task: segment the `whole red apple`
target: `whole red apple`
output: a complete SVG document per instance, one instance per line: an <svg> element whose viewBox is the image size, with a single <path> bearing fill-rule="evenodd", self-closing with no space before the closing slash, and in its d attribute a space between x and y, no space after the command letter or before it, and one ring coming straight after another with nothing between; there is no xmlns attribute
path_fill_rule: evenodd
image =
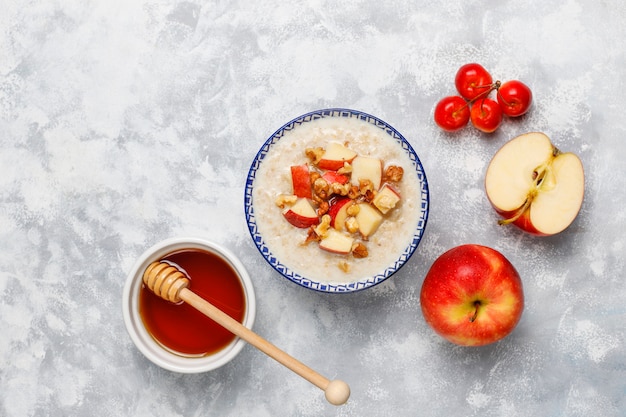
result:
<svg viewBox="0 0 626 417"><path fill-rule="evenodd" d="M474 244L468 244L455 247L442 254L432 265L423 282L420 298L422 312L427 323L440 335L452 343L464 346L480 346L496 342L511 333L520 320L524 305L522 282L518 273L512 264L499 252L491 248Z"/></svg>

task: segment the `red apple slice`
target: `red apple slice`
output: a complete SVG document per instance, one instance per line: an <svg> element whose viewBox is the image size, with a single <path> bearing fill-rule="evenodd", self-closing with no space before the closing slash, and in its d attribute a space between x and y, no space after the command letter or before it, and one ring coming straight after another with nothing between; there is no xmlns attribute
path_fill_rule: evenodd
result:
<svg viewBox="0 0 626 417"><path fill-rule="evenodd" d="M320 248L329 252L345 255L351 252L354 239L347 235L332 228L327 231L327 233L322 239L319 244Z"/></svg>
<svg viewBox="0 0 626 417"><path fill-rule="evenodd" d="M308 165L306 163L304 164L295 166L291 166L291 174L293 190L293 194L301 198L312 198L311 184L310 179L310 174Z"/></svg>
<svg viewBox="0 0 626 417"><path fill-rule="evenodd" d="M331 142L327 147L324 153L318 163L318 167L321 169L335 171L343 167L345 162L351 163L351 162L357 155L357 153L341 144L336 142Z"/></svg>
<svg viewBox="0 0 626 417"><path fill-rule="evenodd" d="M384 184L380 190L373 199L372 204L383 214L385 214L395 207L401 199L400 193L394 187L389 184Z"/></svg>
<svg viewBox="0 0 626 417"><path fill-rule="evenodd" d="M349 180L348 176L341 174L340 174L335 171L326 171L322 174L322 178L326 180L329 184L338 183L342 185L347 183Z"/></svg>
<svg viewBox="0 0 626 417"><path fill-rule="evenodd" d="M347 209L351 204L353 200L347 197L343 197L336 200L329 206L328 214L331 218L330 226L340 231L345 229L345 220L348 218Z"/></svg>
<svg viewBox="0 0 626 417"><path fill-rule="evenodd" d="M319 224L319 218L315 210L309 201L304 198L299 198L293 206L286 208L283 212L285 219L294 226L300 228L307 228L311 226Z"/></svg>
<svg viewBox="0 0 626 417"><path fill-rule="evenodd" d="M361 235L365 238L367 238L374 234L382 222L383 218L382 214L374 207L367 203L359 203L359 208L358 212L355 217L358 224L359 231Z"/></svg>
<svg viewBox="0 0 626 417"><path fill-rule="evenodd" d="M572 223L579 213L584 195L584 170L580 158L572 153L561 153L544 133L533 132L518 136L501 147L493 157L488 167L485 178L485 187L488 199L497 212L504 218L500 223L505 224L512 223L529 233L544 236L553 235L564 230Z"/></svg>
<svg viewBox="0 0 626 417"><path fill-rule="evenodd" d="M383 165L381 159L364 156L357 156L352 162L352 171L351 180L352 184L358 186L360 180L370 180L374 186L374 190L378 190L381 186L383 171Z"/></svg>

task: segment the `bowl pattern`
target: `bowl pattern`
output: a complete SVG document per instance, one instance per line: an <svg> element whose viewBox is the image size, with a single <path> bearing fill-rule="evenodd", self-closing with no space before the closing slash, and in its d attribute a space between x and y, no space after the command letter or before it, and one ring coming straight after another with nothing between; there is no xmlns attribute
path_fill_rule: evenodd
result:
<svg viewBox="0 0 626 417"><path fill-rule="evenodd" d="M356 110L337 108L331 108L310 112L296 118L285 124L269 137L256 155L251 165L247 178L245 189L245 212L248 229L257 248L265 259L276 271L289 280L304 287L321 292L338 293L345 293L357 291L372 287L388 278L396 272L405 264L415 251L419 244L426 227L429 209L429 192L427 179L422 165L414 149L399 132L387 123L376 117ZM407 154L412 163L420 185L421 212L411 242L391 265L375 275L364 277L354 282L342 283L331 283L319 282L306 277L292 270L283 264L270 250L265 243L262 235L258 232L254 209L253 194L256 172L266 156L272 148L285 134L303 124L322 118L328 117L341 118L355 118L379 128L392 137Z"/></svg>

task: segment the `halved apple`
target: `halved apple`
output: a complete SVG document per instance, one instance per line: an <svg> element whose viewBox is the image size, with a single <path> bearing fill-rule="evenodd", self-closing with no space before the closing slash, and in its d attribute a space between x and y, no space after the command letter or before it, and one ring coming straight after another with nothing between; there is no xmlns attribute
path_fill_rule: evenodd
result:
<svg viewBox="0 0 626 417"><path fill-rule="evenodd" d="M321 169L335 171L343 167L345 162L349 163L357 156L356 152L337 142L330 142L317 165Z"/></svg>
<svg viewBox="0 0 626 417"><path fill-rule="evenodd" d="M311 226L319 224L319 218L315 210L307 198L300 198L290 207L286 208L283 212L285 219L294 226L300 228L307 228Z"/></svg>
<svg viewBox="0 0 626 417"><path fill-rule="evenodd" d="M330 228L319 243L319 247L329 252L346 255L351 252L354 239L347 235L332 228Z"/></svg>
<svg viewBox="0 0 626 417"><path fill-rule="evenodd" d="M372 183L376 192L381 186L383 171L383 165L381 159L364 156L356 156L352 162L352 171L351 180L352 184L358 186L360 180L370 180Z"/></svg>
<svg viewBox="0 0 626 417"><path fill-rule="evenodd" d="M382 214L374 207L367 203L359 203L359 208L358 212L355 217L358 224L359 231L363 238L367 238L374 234L382 222L383 218Z"/></svg>
<svg viewBox="0 0 626 417"><path fill-rule="evenodd" d="M347 211L348 207L353 203L353 200L347 197L343 197L335 200L330 206L328 212L331 218L330 226L340 231L345 229L345 222L348 216Z"/></svg>
<svg viewBox="0 0 626 417"><path fill-rule="evenodd" d="M292 184L293 188L293 194L301 198L312 198L310 175L308 164L307 163L299 165L290 167L291 171Z"/></svg>
<svg viewBox="0 0 626 417"><path fill-rule="evenodd" d="M380 190L376 195L372 201L372 204L383 214L385 214L395 207L401 199L400 193L394 187L389 184L384 184Z"/></svg>
<svg viewBox="0 0 626 417"><path fill-rule="evenodd" d="M493 157L486 172L485 187L488 199L495 209L503 218L499 223L504 224L511 223L532 234L547 236L556 234L566 229L574 220L580 211L584 195L584 170L580 158L573 153L559 151L545 134L537 132L530 132L514 138L502 146Z"/></svg>

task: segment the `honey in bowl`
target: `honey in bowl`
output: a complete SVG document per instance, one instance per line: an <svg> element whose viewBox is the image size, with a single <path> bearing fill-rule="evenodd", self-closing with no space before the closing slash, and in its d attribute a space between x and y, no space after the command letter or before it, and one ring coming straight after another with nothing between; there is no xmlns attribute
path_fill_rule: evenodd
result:
<svg viewBox="0 0 626 417"><path fill-rule="evenodd" d="M143 284L139 296L139 312L146 328L155 340L167 349L183 356L205 356L219 351L228 345L235 339L234 335L186 303L175 304L158 297ZM244 289L236 272L230 264L219 256L210 252L198 249L186 249L167 254L162 260L172 264L185 272L189 279L191 290L239 322L243 321L246 308Z"/></svg>

